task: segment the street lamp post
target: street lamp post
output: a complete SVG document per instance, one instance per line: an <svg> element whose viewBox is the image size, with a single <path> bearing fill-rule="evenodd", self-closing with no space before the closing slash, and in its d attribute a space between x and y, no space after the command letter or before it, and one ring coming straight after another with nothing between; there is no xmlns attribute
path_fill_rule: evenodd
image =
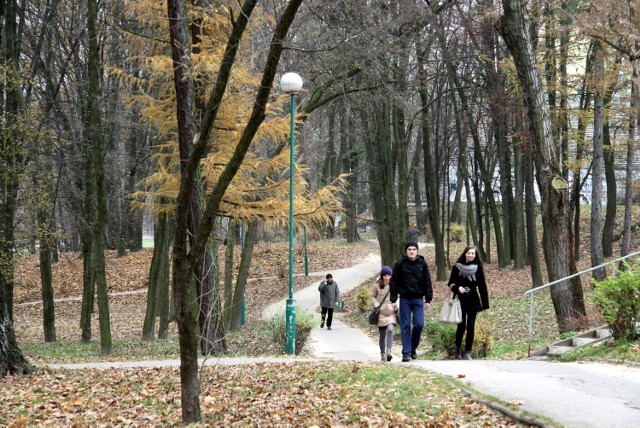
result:
<svg viewBox="0 0 640 428"><path fill-rule="evenodd" d="M301 78L297 73L288 72L283 75L280 81L281 90L291 96L290 103L290 175L289 179L290 183L289 208L289 276L288 280L289 290L289 297L286 303L286 353L290 355L295 354L295 339L296 335L295 310L295 302L293 298L293 252L294 230L294 144L295 122L295 97L300 91L303 83Z"/></svg>

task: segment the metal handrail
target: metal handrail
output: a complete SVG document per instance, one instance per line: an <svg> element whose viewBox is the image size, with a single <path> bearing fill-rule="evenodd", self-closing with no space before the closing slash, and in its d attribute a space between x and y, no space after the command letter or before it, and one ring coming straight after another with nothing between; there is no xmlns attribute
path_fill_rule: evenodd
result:
<svg viewBox="0 0 640 428"><path fill-rule="evenodd" d="M599 265L554 281L538 287L525 291L524 295L530 295L530 303L529 326L528 349L528 357L531 357L531 343L533 327L533 319L534 297L535 292L548 288L559 283L592 271L597 270L607 265L619 262L626 259L640 255L640 251L638 252L632 253L625 256Z"/></svg>

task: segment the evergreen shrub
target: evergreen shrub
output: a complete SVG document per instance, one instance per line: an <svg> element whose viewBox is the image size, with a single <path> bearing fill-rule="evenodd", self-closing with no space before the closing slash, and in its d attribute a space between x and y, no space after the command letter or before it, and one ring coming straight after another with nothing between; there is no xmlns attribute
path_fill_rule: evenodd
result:
<svg viewBox="0 0 640 428"><path fill-rule="evenodd" d="M590 297L594 303L601 311L604 318L611 330L614 340L633 340L637 339L636 325L640 312L640 260L632 264L624 264L627 268L609 276L602 281L593 280L595 288Z"/></svg>
<svg viewBox="0 0 640 428"><path fill-rule="evenodd" d="M450 230L450 240L457 242L461 242L464 240L466 232L465 228L462 224L452 223L451 222L449 232Z"/></svg>
<svg viewBox="0 0 640 428"><path fill-rule="evenodd" d="M444 324L440 322L432 322L424 324L428 340L432 348L432 352L445 354L447 358L453 358L455 351L455 336L456 326L452 325Z"/></svg>
<svg viewBox="0 0 640 428"><path fill-rule="evenodd" d="M296 310L295 354L297 355L301 352L310 336L311 331L316 324L313 313L305 310ZM270 322L270 328L273 341L281 346L284 352L286 349L287 342L286 327L286 316L284 311L275 315Z"/></svg>
<svg viewBox="0 0 640 428"><path fill-rule="evenodd" d="M371 284L359 287L357 292L355 296L356 304L361 314L362 313L367 313L371 308Z"/></svg>

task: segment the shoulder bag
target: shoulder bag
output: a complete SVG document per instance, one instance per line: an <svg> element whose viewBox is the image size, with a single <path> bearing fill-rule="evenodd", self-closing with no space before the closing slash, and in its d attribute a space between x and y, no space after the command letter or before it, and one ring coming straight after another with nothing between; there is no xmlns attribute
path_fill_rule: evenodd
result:
<svg viewBox="0 0 640 428"><path fill-rule="evenodd" d="M377 324L379 319L380 310L380 306L383 304L390 292L390 289L385 295L380 304L376 307L374 306L370 311L368 317L368 322L373 325Z"/></svg>
<svg viewBox="0 0 640 428"><path fill-rule="evenodd" d="M462 314L461 305L457 295L450 299L446 299L441 310L439 320L444 323L451 324L459 324L462 320Z"/></svg>

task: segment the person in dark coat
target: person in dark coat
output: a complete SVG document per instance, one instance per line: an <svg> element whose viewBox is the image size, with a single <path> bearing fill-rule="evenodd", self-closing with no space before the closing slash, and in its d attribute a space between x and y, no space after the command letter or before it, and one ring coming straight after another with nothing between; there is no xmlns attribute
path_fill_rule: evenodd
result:
<svg viewBox="0 0 640 428"><path fill-rule="evenodd" d="M417 243L421 234L419 230L415 224L413 224L409 230L409 241Z"/></svg>
<svg viewBox="0 0 640 428"><path fill-rule="evenodd" d="M489 304L488 293L482 263L475 247L469 245L461 254L452 270L448 284L450 289L460 300L462 312L462 320L457 326L455 341L455 359L472 360L471 355L474 338L476 315L483 310L485 314L489 314ZM462 354L462 340L466 330L464 354Z"/></svg>
<svg viewBox="0 0 640 428"><path fill-rule="evenodd" d="M326 322L327 330L331 330L334 307L339 298L339 291L338 284L333 279L332 274L326 274L326 279L321 282L318 288L320 293L321 313L321 317L322 319L320 327L324 329L326 317Z"/></svg>
<svg viewBox="0 0 640 428"><path fill-rule="evenodd" d="M433 295L430 273L424 257L418 254L418 246L416 242L410 241L405 244L405 255L395 263L392 273L390 299L395 310L399 310L399 323L401 328L402 346L402 362L417 358L417 349L421 338L421 334L424 327L424 310L430 308ZM399 305L395 302L400 297Z"/></svg>

